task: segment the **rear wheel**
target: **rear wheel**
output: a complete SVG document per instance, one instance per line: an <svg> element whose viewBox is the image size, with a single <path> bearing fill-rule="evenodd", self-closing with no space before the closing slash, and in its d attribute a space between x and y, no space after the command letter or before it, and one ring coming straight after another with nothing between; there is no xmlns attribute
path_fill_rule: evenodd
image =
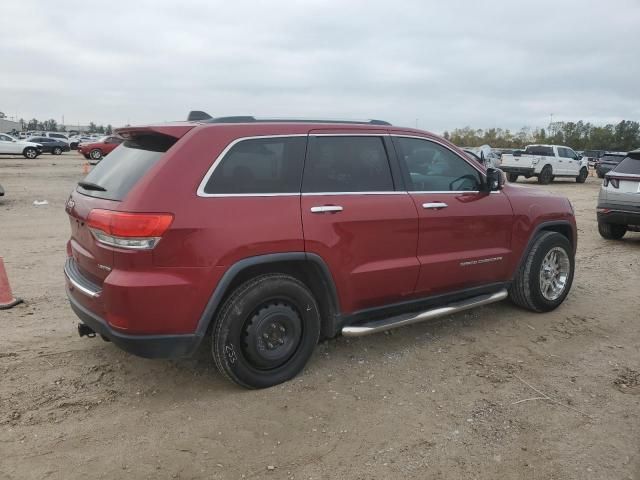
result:
<svg viewBox="0 0 640 480"><path fill-rule="evenodd" d="M596 173L597 173L597 177L601 179L604 178L605 174L598 170Z"/></svg>
<svg viewBox="0 0 640 480"><path fill-rule="evenodd" d="M576 182L579 183L585 183L586 180L588 176L588 172L587 168L583 167L580 171L579 175L576 178Z"/></svg>
<svg viewBox="0 0 640 480"><path fill-rule="evenodd" d="M607 223L600 221L598 223L598 230L601 236L606 239L613 240L618 240L622 238L626 233L629 228L625 225Z"/></svg>
<svg viewBox="0 0 640 480"><path fill-rule="evenodd" d="M550 165L546 165L538 176L538 183L546 185L547 184L548 184L553 180L552 169Z"/></svg>
<svg viewBox="0 0 640 480"><path fill-rule="evenodd" d="M508 173L507 176L508 181L512 183L516 183L519 176L519 175L515 173Z"/></svg>
<svg viewBox="0 0 640 480"><path fill-rule="evenodd" d="M97 149L92 149L89 155L91 159L96 160L98 160L102 158L102 154L101 150Z"/></svg>
<svg viewBox="0 0 640 480"><path fill-rule="evenodd" d="M57 155L61 155L62 151L63 150L59 147L55 147L52 151L52 154Z"/></svg>
<svg viewBox="0 0 640 480"><path fill-rule="evenodd" d="M270 274L256 277L237 288L224 304L215 322L213 330L212 351L217 368L233 382L247 388L266 388L289 380L301 371L311 356L320 335L320 317L317 304L310 290L301 282L293 277L282 274Z"/></svg>
<svg viewBox="0 0 640 480"><path fill-rule="evenodd" d="M34 159L37 157L38 153L36 149L32 147L28 147L24 149L23 153L24 157L30 159Z"/></svg>
<svg viewBox="0 0 640 480"><path fill-rule="evenodd" d="M509 291L509 296L514 303L524 308L538 312L545 312L557 308L565 299L571 287L575 268L574 256L571 245L566 237L556 232L544 231L537 235L529 252L519 269Z"/></svg>

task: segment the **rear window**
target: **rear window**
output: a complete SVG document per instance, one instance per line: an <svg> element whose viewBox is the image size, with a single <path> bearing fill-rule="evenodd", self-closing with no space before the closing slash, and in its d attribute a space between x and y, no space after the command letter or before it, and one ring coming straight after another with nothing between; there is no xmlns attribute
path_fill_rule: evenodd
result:
<svg viewBox="0 0 640 480"><path fill-rule="evenodd" d="M84 195L110 200L121 201L144 175L176 141L175 138L162 135L145 135L126 141L104 158L79 184L77 190Z"/></svg>
<svg viewBox="0 0 640 480"><path fill-rule="evenodd" d="M204 193L212 195L219 194L262 194L299 193L306 148L306 136L302 137L271 137L243 140L234 145L215 168L204 188Z"/></svg>
<svg viewBox="0 0 640 480"><path fill-rule="evenodd" d="M604 155L604 156L600 158L601 162L615 163L616 164L621 162L625 157L624 155Z"/></svg>
<svg viewBox="0 0 640 480"><path fill-rule="evenodd" d="M627 157L614 168L613 172L617 173L628 174L640 175L640 159L636 158Z"/></svg>
<svg viewBox="0 0 640 480"><path fill-rule="evenodd" d="M538 146L532 145L534 146L527 146L524 153L529 155L544 156L551 156L551 157L555 156L553 149L553 147L549 146Z"/></svg>
<svg viewBox="0 0 640 480"><path fill-rule="evenodd" d="M392 191L394 187L386 151L382 138L375 136L350 136L323 137L314 137L310 146L310 155L305 170L303 184L303 192L321 193L328 192L345 192Z"/></svg>

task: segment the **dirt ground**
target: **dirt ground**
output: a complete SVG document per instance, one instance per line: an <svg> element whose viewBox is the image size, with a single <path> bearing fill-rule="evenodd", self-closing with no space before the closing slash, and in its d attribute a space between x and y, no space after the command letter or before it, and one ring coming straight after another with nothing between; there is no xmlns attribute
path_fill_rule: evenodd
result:
<svg viewBox="0 0 640 480"><path fill-rule="evenodd" d="M359 339L342 338L322 343L303 374L284 385L261 391L246 391L227 382L217 373L206 346L196 358L175 361L147 360L128 355L102 339L80 339L76 332L77 320L66 302L62 269L69 228L64 206L68 193L82 176L81 158L74 152L58 157L44 155L32 162L20 157L0 157L0 182L8 193L0 203L0 250L15 294L25 298L25 304L0 313L0 479L158 478L433 479L640 479L640 233L630 233L619 243L600 239L594 218L599 179L590 177L584 186L565 180L543 188L569 196L575 205L580 233L576 275L571 294L558 310L544 315L530 313L503 302L444 319ZM34 200L48 200L48 206L33 206Z"/></svg>

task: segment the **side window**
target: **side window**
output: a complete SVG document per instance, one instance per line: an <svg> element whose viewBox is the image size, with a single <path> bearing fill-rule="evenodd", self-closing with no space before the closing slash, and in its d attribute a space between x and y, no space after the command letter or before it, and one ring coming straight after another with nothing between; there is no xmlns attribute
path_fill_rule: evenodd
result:
<svg viewBox="0 0 640 480"><path fill-rule="evenodd" d="M275 137L243 140L233 146L216 167L204 188L204 194L262 194L285 193L299 193L306 146L306 137Z"/></svg>
<svg viewBox="0 0 640 480"><path fill-rule="evenodd" d="M393 182L387 154L382 137L374 136L320 136L311 138L310 145L310 151L305 168L302 192L312 193L333 192L385 192L394 190Z"/></svg>
<svg viewBox="0 0 640 480"><path fill-rule="evenodd" d="M117 144L121 144L124 140L123 138L117 137L110 137L111 144L112 143Z"/></svg>
<svg viewBox="0 0 640 480"><path fill-rule="evenodd" d="M408 175L408 191L421 191L425 192L436 191L477 191L481 189L482 181L481 174L465 160L450 150L436 143L422 139L403 137L394 137L394 143L398 151L399 158L406 168Z"/></svg>
<svg viewBox="0 0 640 480"><path fill-rule="evenodd" d="M0 141L11 141L11 140L8 136L2 135L0 135Z"/></svg>
<svg viewBox="0 0 640 480"><path fill-rule="evenodd" d="M568 156L567 149L563 147L557 147L559 157L567 158Z"/></svg>

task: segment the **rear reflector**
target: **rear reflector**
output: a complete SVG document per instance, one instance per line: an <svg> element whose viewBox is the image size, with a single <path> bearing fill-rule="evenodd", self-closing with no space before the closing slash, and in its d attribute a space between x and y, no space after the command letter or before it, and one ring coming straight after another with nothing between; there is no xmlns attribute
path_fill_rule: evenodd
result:
<svg viewBox="0 0 640 480"><path fill-rule="evenodd" d="M98 209L94 209L89 214L87 224L97 241L112 246L129 249L149 249L154 248L173 221L173 214L129 213Z"/></svg>

